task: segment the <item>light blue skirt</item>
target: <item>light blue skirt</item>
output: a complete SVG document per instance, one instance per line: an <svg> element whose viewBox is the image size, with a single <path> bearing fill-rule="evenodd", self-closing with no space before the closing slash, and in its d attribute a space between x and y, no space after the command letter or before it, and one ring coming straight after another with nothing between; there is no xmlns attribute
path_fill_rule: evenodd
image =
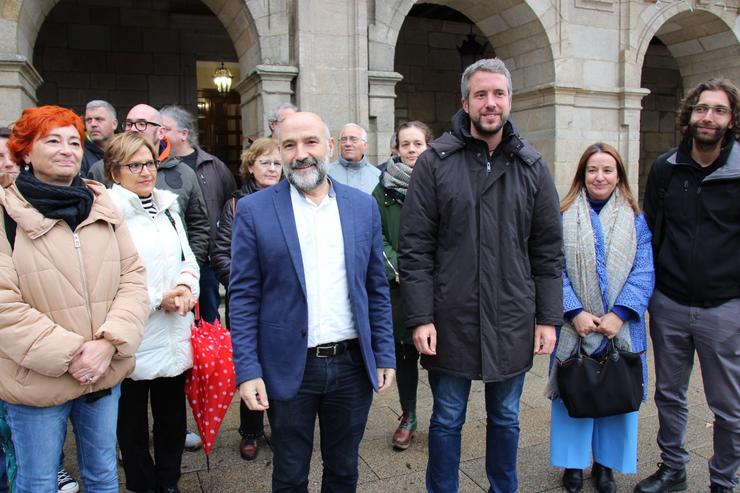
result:
<svg viewBox="0 0 740 493"><path fill-rule="evenodd" d="M637 469L638 424L639 412L635 412L603 418L571 418L561 399L555 399L552 403L550 443L551 465L562 468L584 469L590 467L593 461L625 474L635 474Z"/></svg>

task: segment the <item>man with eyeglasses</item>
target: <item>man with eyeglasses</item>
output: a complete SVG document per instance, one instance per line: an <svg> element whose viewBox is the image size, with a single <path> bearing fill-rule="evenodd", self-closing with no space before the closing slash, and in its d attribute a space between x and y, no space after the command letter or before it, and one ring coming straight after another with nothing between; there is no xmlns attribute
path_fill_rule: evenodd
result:
<svg viewBox="0 0 740 493"><path fill-rule="evenodd" d="M340 136L340 158L330 165L328 173L330 177L342 183L370 194L379 182L380 170L369 162L365 154L367 150L367 133L362 127L354 123L347 123L342 129Z"/></svg>
<svg viewBox="0 0 740 493"><path fill-rule="evenodd" d="M289 116L297 112L298 112L298 107L289 102L285 102L280 104L268 114L268 124L270 132L270 137L278 141L278 133L282 122Z"/></svg>
<svg viewBox="0 0 740 493"><path fill-rule="evenodd" d="M655 402L658 409L659 425L657 441L662 453L658 471L639 483L634 492L651 493L686 490L687 485L685 464L690 460L685 444L688 413L687 390L696 350L700 361L705 396L714 416L714 452L709 462L711 493L729 493L739 484L737 474L740 463L740 255L738 249L740 241L740 100L737 87L727 79L718 78L702 82L688 93L679 110L678 122L683 132L683 138L678 147L657 158L649 174L644 201L645 214L652 231L656 281L656 288L649 307L656 372Z"/></svg>
<svg viewBox="0 0 740 493"><path fill-rule="evenodd" d="M159 152L158 158L160 162L155 188L171 191L177 195L181 219L186 226L190 246L200 266L207 262L210 238L210 228L205 201L195 172L173 154L171 145L165 135L165 131L162 125L162 118L158 110L146 104L138 104L131 108L123 124L123 130L127 132L138 132L150 141ZM105 178L102 159L90 168L88 177L110 186Z"/></svg>

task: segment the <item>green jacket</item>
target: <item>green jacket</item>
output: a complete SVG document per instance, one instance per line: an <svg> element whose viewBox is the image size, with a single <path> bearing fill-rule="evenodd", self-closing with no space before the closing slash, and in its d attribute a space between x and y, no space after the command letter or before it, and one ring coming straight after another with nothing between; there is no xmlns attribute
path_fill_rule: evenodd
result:
<svg viewBox="0 0 740 493"><path fill-rule="evenodd" d="M400 231L400 221L403 199L402 195L392 190L385 189L382 184L378 184L371 194L379 204L384 244L384 257L387 277L389 281L395 339L399 342L412 343L411 331L404 328L403 321L403 315L401 302L400 287L398 280L397 252L399 243Z"/></svg>

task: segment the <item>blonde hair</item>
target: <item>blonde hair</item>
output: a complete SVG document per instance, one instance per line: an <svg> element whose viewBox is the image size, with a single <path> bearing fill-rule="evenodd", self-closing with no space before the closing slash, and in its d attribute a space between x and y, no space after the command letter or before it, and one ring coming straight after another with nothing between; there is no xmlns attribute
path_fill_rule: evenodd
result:
<svg viewBox="0 0 740 493"><path fill-rule="evenodd" d="M144 146L151 152L153 159L157 160L158 154L154 147L141 133L135 132L125 132L114 136L104 154L104 172L106 179L110 182L114 182L114 168L118 168L120 164L125 164Z"/></svg>
<svg viewBox="0 0 740 493"><path fill-rule="evenodd" d="M239 173L242 179L246 180L250 178L252 174L249 170L249 167L254 164L257 158L265 154L272 153L278 146L278 142L271 138L259 138L252 143L249 148L243 151L241 155L241 164L239 169Z"/></svg>

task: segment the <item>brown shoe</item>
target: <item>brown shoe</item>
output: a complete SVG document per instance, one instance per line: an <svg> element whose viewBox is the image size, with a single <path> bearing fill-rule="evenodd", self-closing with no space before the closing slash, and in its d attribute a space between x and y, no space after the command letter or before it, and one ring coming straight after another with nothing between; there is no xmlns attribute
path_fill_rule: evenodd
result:
<svg viewBox="0 0 740 493"><path fill-rule="evenodd" d="M393 436L392 443L395 450L406 450L410 445L412 438L414 437L417 425L416 422L416 412L411 412L408 414L404 413L400 418L400 423Z"/></svg>
<svg viewBox="0 0 740 493"><path fill-rule="evenodd" d="M239 447L241 458L248 461L253 460L257 457L259 449L256 438L243 437L240 442L240 447Z"/></svg>

